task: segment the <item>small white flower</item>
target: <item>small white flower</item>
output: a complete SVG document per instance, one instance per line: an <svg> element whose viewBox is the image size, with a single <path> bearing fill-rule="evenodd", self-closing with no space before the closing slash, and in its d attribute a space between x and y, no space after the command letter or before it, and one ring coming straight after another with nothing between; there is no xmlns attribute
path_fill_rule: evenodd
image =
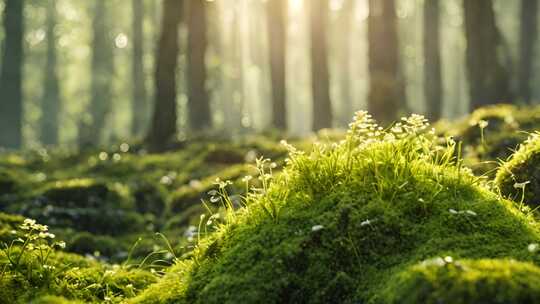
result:
<svg viewBox="0 0 540 304"><path fill-rule="evenodd" d="M529 252L533 253L537 251L539 248L539 244L535 243L530 243L532 244L529 244L527 248Z"/></svg>
<svg viewBox="0 0 540 304"><path fill-rule="evenodd" d="M459 212L454 209L449 209L448 211L452 214L458 214Z"/></svg>
<svg viewBox="0 0 540 304"><path fill-rule="evenodd" d="M453 263L453 258L450 256L446 256L444 259L445 262L449 264L449 263Z"/></svg>
<svg viewBox="0 0 540 304"><path fill-rule="evenodd" d="M323 229L325 227L322 225L316 225L312 227L311 230L311 231L315 232Z"/></svg>
<svg viewBox="0 0 540 304"><path fill-rule="evenodd" d="M466 210L466 212L465 210L466 214L473 216L477 216L477 213L471 210Z"/></svg>
<svg viewBox="0 0 540 304"><path fill-rule="evenodd" d="M478 121L478 125L481 129L485 129L489 124L489 122L485 120L480 120Z"/></svg>
<svg viewBox="0 0 540 304"><path fill-rule="evenodd" d="M519 183L515 183L513 186L514 188L519 189L523 189L527 186L526 185L530 183L530 181L524 181L526 182Z"/></svg>

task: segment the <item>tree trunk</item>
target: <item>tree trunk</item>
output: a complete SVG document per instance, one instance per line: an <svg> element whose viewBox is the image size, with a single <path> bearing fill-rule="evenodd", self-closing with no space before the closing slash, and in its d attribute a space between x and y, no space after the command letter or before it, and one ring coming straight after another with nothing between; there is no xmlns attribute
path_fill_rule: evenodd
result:
<svg viewBox="0 0 540 304"><path fill-rule="evenodd" d="M176 86L176 76L177 60L179 49L179 25L182 18L183 5L183 1L177 0L164 0L161 35L159 41L156 62L155 82L156 88L156 97L152 121L147 140L149 147L154 151L161 151L166 149L168 143L174 139L176 132L177 121Z"/></svg>
<svg viewBox="0 0 540 304"><path fill-rule="evenodd" d="M534 62L534 52L537 39L537 24L538 4L538 0L521 0L520 48L519 67L519 94L520 100L528 104L531 104L531 87L532 69Z"/></svg>
<svg viewBox="0 0 540 304"><path fill-rule="evenodd" d="M209 96L206 87L207 73L206 68L205 57L208 43L207 38L206 1L194 0L190 0L189 4L188 37L188 48L187 52L188 68L188 98L189 118L190 126L193 131L197 131L211 128L212 124L212 119L210 111Z"/></svg>
<svg viewBox="0 0 540 304"><path fill-rule="evenodd" d="M58 144L59 126L60 100L58 75L57 70L57 56L55 31L56 23L56 0L52 0L47 7L47 23L46 28L47 42L47 58L44 79L44 93L42 99L41 136L42 143L46 145L54 145Z"/></svg>
<svg viewBox="0 0 540 304"><path fill-rule="evenodd" d="M272 89L272 126L278 129L287 130L286 84L286 46L287 2L283 0L270 0L266 2L267 8L267 23L269 47L270 69Z"/></svg>
<svg viewBox="0 0 540 304"><path fill-rule="evenodd" d="M133 45L132 70L133 84L132 117L132 134L135 136L141 136L146 129L149 107L147 101L147 93L145 81L144 64L143 24L144 14L143 0L132 0L133 16L132 27L133 25Z"/></svg>
<svg viewBox="0 0 540 304"><path fill-rule="evenodd" d="M400 113L405 107L406 103L404 82L400 67L399 44L398 40L396 11L394 0L369 0L368 34L369 48L368 46L369 60L370 85L368 101L368 107L371 114L383 124L391 123L397 119Z"/></svg>
<svg viewBox="0 0 540 304"><path fill-rule="evenodd" d="M503 50L500 34L496 26L492 0L463 0L465 19L465 30L467 45L467 71L471 102L470 109L473 110L479 107L500 102L508 102L512 100L508 72L502 62L500 54Z"/></svg>
<svg viewBox="0 0 540 304"><path fill-rule="evenodd" d="M338 61L340 66L339 85L341 101L340 102L340 110L339 121L341 126L348 127L348 125L352 120L354 112L351 83L351 45L353 21L356 1L354 0L344 0L340 13L339 18L340 44L340 49Z"/></svg>
<svg viewBox="0 0 540 304"><path fill-rule="evenodd" d="M23 15L23 6L25 1L21 0L5 0L4 17L3 21L5 34L5 39L2 57L0 77L0 147L12 148L16 149L21 147L22 141L22 77L23 51L23 34L24 30Z"/></svg>
<svg viewBox="0 0 540 304"><path fill-rule="evenodd" d="M89 146L96 146L101 142L104 134L106 122L112 107L112 74L114 73L113 62L113 43L109 35L108 12L106 0L97 0L94 13L93 26L93 36L91 66L91 97L89 109L90 115L90 121L86 121L81 125L85 130L80 130L82 137L80 138L82 147Z"/></svg>
<svg viewBox="0 0 540 304"><path fill-rule="evenodd" d="M309 4L311 48L311 80L313 104L313 121L312 130L317 131L324 128L328 128L332 127L332 111L329 88L329 72L328 65L327 36L328 0L310 0Z"/></svg>
<svg viewBox="0 0 540 304"><path fill-rule="evenodd" d="M424 36L423 42L425 63L424 66L424 91L426 103L427 113L430 120L435 121L441 119L442 99L442 82L441 69L440 46L440 19L439 0L424 0Z"/></svg>

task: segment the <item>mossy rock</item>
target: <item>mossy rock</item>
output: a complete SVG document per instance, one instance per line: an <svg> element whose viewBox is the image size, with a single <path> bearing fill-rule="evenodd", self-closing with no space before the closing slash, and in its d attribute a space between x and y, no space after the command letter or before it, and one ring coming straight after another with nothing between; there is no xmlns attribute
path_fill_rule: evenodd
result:
<svg viewBox="0 0 540 304"><path fill-rule="evenodd" d="M166 209L166 200L167 192L162 185L156 183L152 183L147 181L139 181L134 183L131 187L133 192L134 202L136 209L139 213L148 213L152 214L156 216L161 216Z"/></svg>
<svg viewBox="0 0 540 304"><path fill-rule="evenodd" d="M18 177L14 174L13 170L1 169L0 170L0 195L10 194L15 192L18 190L17 188L20 181L18 181Z"/></svg>
<svg viewBox="0 0 540 304"><path fill-rule="evenodd" d="M496 174L495 183L498 187L503 195L519 203L524 203L534 209L540 205L540 134L537 133L530 136L511 157L509 160L501 165Z"/></svg>
<svg viewBox="0 0 540 304"><path fill-rule="evenodd" d="M412 304L420 303L431 304L448 303L461 304L478 303L501 304L511 303L518 304L540 303L540 268L530 263L507 260L472 260L454 261L447 256L446 260L441 258L426 261L407 269L390 283L384 294L385 302L389 303Z"/></svg>
<svg viewBox="0 0 540 304"><path fill-rule="evenodd" d="M18 215L13 215L0 212L0 242L9 243L14 237L11 232L17 229L23 222L24 218Z"/></svg>
<svg viewBox="0 0 540 304"><path fill-rule="evenodd" d="M97 236L87 232L81 232L75 234L67 243L68 245L67 250L72 252L85 255L86 254L93 254L97 252L101 255L108 257L112 257L127 249L114 238L107 236Z"/></svg>
<svg viewBox="0 0 540 304"><path fill-rule="evenodd" d="M22 214L51 226L61 228L67 227L82 231L86 231L96 234L104 234L115 235L141 231L145 230L146 224L144 217L136 212L128 188L118 183L110 183L102 182L92 179L73 179L71 180L53 182L42 189L32 198L18 205L10 206L9 211L13 213Z"/></svg>
<svg viewBox="0 0 540 304"><path fill-rule="evenodd" d="M291 149L290 161L283 174L276 178L268 189L253 194L245 207L224 217L228 222L217 227L217 231L202 240L191 258L172 267L164 278L129 303L381 303L382 293L391 279L420 261L436 256L450 255L457 259L509 258L538 263L540 258L527 250L528 245L540 241L540 234L533 218L518 211L513 204L492 192L465 168L452 161L455 145L440 151L431 135L418 135L427 128L420 117L414 116L390 131L379 131L365 113L359 113L346 142L327 146L317 145L310 154Z"/></svg>

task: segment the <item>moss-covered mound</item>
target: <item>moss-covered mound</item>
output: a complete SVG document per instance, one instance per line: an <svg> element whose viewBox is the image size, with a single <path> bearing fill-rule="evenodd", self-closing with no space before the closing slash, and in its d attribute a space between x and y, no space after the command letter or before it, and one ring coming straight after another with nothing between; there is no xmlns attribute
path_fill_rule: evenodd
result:
<svg viewBox="0 0 540 304"><path fill-rule="evenodd" d="M532 209L540 205L540 134L537 133L530 136L519 148L508 161L502 164L498 170L496 175L495 182L503 195L515 201L529 205Z"/></svg>
<svg viewBox="0 0 540 304"><path fill-rule="evenodd" d="M87 231L92 233L114 235L144 231L144 219L139 213L135 212L134 204L129 194L129 189L117 183L111 183L101 182L94 179L71 179L62 181L53 182L36 191L37 193L29 199L17 204L8 207L8 212L22 214L46 224L59 228L66 227L81 231Z"/></svg>
<svg viewBox="0 0 540 304"><path fill-rule="evenodd" d="M421 303L430 304L447 303L460 304L479 303L502 304L511 303L515 304L540 303L540 268L532 264L510 260L466 260L454 261L449 257L445 258L438 258L426 261L412 267L399 274L396 279L391 282L384 295L386 303L412 304Z"/></svg>
<svg viewBox="0 0 540 304"><path fill-rule="evenodd" d="M455 145L451 142L445 147L438 147L432 135L424 133L427 126L421 117L413 116L386 132L374 124L366 113L359 113L346 141L332 145L316 145L312 153L304 154L291 147L288 165L283 173L274 180L264 162L260 164L262 186L244 199L245 207L236 212L230 212L212 234L201 240L191 259L177 263L162 280L135 299L131 303L380 303L384 301L383 294L392 278L421 261L438 256L452 256L457 259L508 258L536 263L540 259L526 248L540 240L540 235L533 219L519 212L512 204L491 192L453 157ZM229 198L217 195L214 200L229 204ZM213 227L211 216L204 227Z"/></svg>
<svg viewBox="0 0 540 304"><path fill-rule="evenodd" d="M532 107L528 106L521 107L513 105L502 104L483 107L476 110L472 113L459 121L451 122L443 121L439 123L437 127L442 135L452 136L457 140L463 142L463 155L467 164L471 166L476 173L485 174L492 177L497 167L498 160L505 160L513 153L520 143L527 139L528 135L527 132L532 132L540 128L540 107L536 106Z"/></svg>

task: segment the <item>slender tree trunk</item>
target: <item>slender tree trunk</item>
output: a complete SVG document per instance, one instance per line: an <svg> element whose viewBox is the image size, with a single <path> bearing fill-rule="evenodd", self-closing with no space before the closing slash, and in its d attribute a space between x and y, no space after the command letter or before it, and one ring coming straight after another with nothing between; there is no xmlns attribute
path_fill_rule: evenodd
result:
<svg viewBox="0 0 540 304"><path fill-rule="evenodd" d="M287 130L286 84L286 47L287 1L281 0L268 0L266 4L267 6L267 23L269 47L270 69L272 89L272 126L282 130Z"/></svg>
<svg viewBox="0 0 540 304"><path fill-rule="evenodd" d="M144 64L143 26L144 14L143 0L132 0L133 18L132 24L133 26L133 54L132 61L133 92L132 109L132 134L136 136L141 136L146 129L149 107L147 101L147 93L145 81Z"/></svg>
<svg viewBox="0 0 540 304"><path fill-rule="evenodd" d="M188 31L188 48L187 52L188 68L188 97L189 119L191 130L202 130L211 128L212 124L212 119L210 111L210 107L209 96L206 87L207 74L205 58L208 44L207 37L206 1L194 0L190 0L189 4Z"/></svg>
<svg viewBox="0 0 540 304"><path fill-rule="evenodd" d="M369 0L369 9L370 13L368 18L369 62L370 84L368 103L369 110L373 116L383 124L389 123L397 119L400 113L405 107L406 103L404 82L400 67L399 48L397 29L397 20L394 0Z"/></svg>
<svg viewBox="0 0 540 304"><path fill-rule="evenodd" d="M441 61L440 56L440 15L439 0L424 0L424 38L423 42L425 63L424 66L424 91L428 116L432 121L436 121L440 119L443 100L442 91Z"/></svg>
<svg viewBox="0 0 540 304"><path fill-rule="evenodd" d="M91 63L91 98L89 107L90 117L90 121L85 121L81 124L80 135L80 147L95 146L102 141L105 129L106 122L112 107L112 90L111 77L114 72L113 63L113 43L109 36L108 11L106 0L96 0L96 5L94 10L92 54Z"/></svg>
<svg viewBox="0 0 540 304"><path fill-rule="evenodd" d="M312 130L316 131L324 128L328 128L332 127L332 109L329 89L329 72L328 65L327 36L328 0L310 0L309 5L310 26L311 48L311 69L312 77L311 82L313 98L313 121Z"/></svg>
<svg viewBox="0 0 540 304"><path fill-rule="evenodd" d="M538 32L537 26L538 4L538 0L521 0L520 48L519 67L519 96L522 101L528 104L531 102L531 87L532 69L534 62L535 48Z"/></svg>
<svg viewBox="0 0 540 304"><path fill-rule="evenodd" d="M176 86L176 70L178 63L177 59L179 50L179 26L182 16L184 2L179 0L165 0L163 6L162 27L158 47L156 62L156 74L155 78L156 92L156 97L152 121L147 140L149 147L154 151L166 150L168 143L174 139L176 132L177 121Z"/></svg>
<svg viewBox="0 0 540 304"><path fill-rule="evenodd" d="M479 107L500 102L508 102L512 100L508 71L501 61L502 56L499 56L503 50L500 34L496 26L492 0L463 0L465 19L465 31L467 43L467 71L471 102L470 109L473 110Z"/></svg>
<svg viewBox="0 0 540 304"><path fill-rule="evenodd" d="M355 111L353 107L353 103L351 83L351 42L353 19L356 1L354 0L344 0L340 13L339 19L340 41L341 46L338 60L340 67L339 83L340 89L341 103L339 119L341 126L347 127L351 120Z"/></svg>
<svg viewBox="0 0 540 304"><path fill-rule="evenodd" d="M22 118L23 114L22 103L22 75L23 53L23 34L24 30L23 15L23 6L25 1L21 0L5 0L3 24L5 33L5 39L2 57L0 75L0 147L13 148L20 148L22 143Z"/></svg>
<svg viewBox="0 0 540 304"><path fill-rule="evenodd" d="M42 143L46 145L54 145L58 144L59 128L60 98L57 68L57 56L55 31L56 23L56 0L52 0L47 7L47 23L46 28L47 42L47 59L44 79L44 93L42 99L41 136Z"/></svg>

